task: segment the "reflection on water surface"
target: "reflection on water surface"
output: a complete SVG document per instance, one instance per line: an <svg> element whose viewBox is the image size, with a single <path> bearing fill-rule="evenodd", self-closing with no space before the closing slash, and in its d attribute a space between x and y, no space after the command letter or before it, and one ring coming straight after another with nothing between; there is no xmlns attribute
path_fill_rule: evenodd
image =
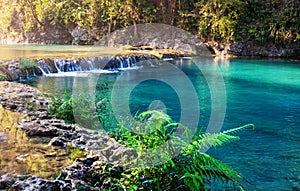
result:
<svg viewBox="0 0 300 191"><path fill-rule="evenodd" d="M21 129L17 128L18 124L23 117L23 114L19 113L11 112L7 110L0 106L0 173L0 177L5 174L15 175L16 174L21 175L25 175L29 174L34 175L41 176L45 178L51 178L55 177L59 173L61 169L71 164L72 161L69 159L68 154L65 150L57 147L52 147L47 145L44 140L39 138L33 139L29 139Z"/></svg>

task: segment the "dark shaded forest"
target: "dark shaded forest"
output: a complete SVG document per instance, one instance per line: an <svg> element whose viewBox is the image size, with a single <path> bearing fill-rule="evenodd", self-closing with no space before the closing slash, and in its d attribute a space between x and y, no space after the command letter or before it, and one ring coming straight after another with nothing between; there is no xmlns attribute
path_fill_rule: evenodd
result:
<svg viewBox="0 0 300 191"><path fill-rule="evenodd" d="M59 44L68 44L72 43L72 37L78 33L85 36L85 40L76 43L81 44L89 44L100 39L103 35L108 34L117 29L131 25L142 23L163 23L179 27L188 31L198 36L203 41L211 40L224 43L231 43L237 41L252 41L263 44L269 42L278 46L283 47L287 45L299 47L300 37L300 0L123 0L13 0L2 0L0 3L0 21L2 38L12 38L29 39L34 42L41 35L51 33L56 39L64 39L63 41L51 42Z"/></svg>

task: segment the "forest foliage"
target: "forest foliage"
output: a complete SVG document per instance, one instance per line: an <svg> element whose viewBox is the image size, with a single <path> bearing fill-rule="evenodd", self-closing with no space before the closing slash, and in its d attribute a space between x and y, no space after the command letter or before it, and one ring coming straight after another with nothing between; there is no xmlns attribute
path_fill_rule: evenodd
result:
<svg viewBox="0 0 300 191"><path fill-rule="evenodd" d="M271 42L281 46L287 44L299 44L300 40L300 0L182 0L12 0L0 0L0 32L12 34L17 33L23 35L37 29L45 28L50 25L59 26L71 32L74 28L79 27L88 31L96 31L97 40L104 35L122 27L133 25L140 23L163 23L176 26L198 35L203 40L210 39L221 42L230 42L240 40L252 40L260 43Z"/></svg>

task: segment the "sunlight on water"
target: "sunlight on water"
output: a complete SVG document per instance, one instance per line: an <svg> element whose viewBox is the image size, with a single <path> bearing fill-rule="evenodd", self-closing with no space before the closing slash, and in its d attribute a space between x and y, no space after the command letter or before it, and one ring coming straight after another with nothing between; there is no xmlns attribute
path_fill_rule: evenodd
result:
<svg viewBox="0 0 300 191"><path fill-rule="evenodd" d="M272 85L279 85L294 86L295 88L300 86L300 80L299 75L300 77L299 65L292 62L279 60L271 60L267 61L259 60L250 60L236 59L231 61L229 65L223 65L223 63L220 63L220 67L222 72L225 77L237 78L241 80L246 80L250 82L259 83L264 83Z"/></svg>
<svg viewBox="0 0 300 191"><path fill-rule="evenodd" d="M90 46L78 46L56 45L0 45L1 60L2 58L3 60L14 59L27 58L25 59L33 58L31 59L40 58L65 58L90 57L109 56L114 55L120 53L119 49L106 47Z"/></svg>
<svg viewBox="0 0 300 191"><path fill-rule="evenodd" d="M0 177L5 174L16 175L25 175L30 174L47 178L53 178L58 175L63 168L71 164L72 160L69 160L68 155L64 149L52 147L43 142L41 138L37 139L29 139L22 130L16 127L20 121L23 117L23 114L8 111L4 109L0 106L0 173Z"/></svg>

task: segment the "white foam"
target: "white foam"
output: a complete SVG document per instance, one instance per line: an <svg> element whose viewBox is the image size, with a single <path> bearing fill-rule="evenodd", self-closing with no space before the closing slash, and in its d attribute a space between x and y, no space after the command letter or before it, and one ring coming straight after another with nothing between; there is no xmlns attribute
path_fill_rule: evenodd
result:
<svg viewBox="0 0 300 191"><path fill-rule="evenodd" d="M89 71L85 71L69 72L63 72L57 73L45 74L46 77L89 77L90 74L102 74L113 73L117 73L118 71L101 70L93 70Z"/></svg>
<svg viewBox="0 0 300 191"><path fill-rule="evenodd" d="M163 61L170 61L174 60L174 58L164 58Z"/></svg>
<svg viewBox="0 0 300 191"><path fill-rule="evenodd" d="M192 60L194 58L192 57L183 57L180 59L188 60Z"/></svg>
<svg viewBox="0 0 300 191"><path fill-rule="evenodd" d="M143 68L143 66L134 66L132 67L123 68L119 68L117 69L121 71L132 70L137 70Z"/></svg>

